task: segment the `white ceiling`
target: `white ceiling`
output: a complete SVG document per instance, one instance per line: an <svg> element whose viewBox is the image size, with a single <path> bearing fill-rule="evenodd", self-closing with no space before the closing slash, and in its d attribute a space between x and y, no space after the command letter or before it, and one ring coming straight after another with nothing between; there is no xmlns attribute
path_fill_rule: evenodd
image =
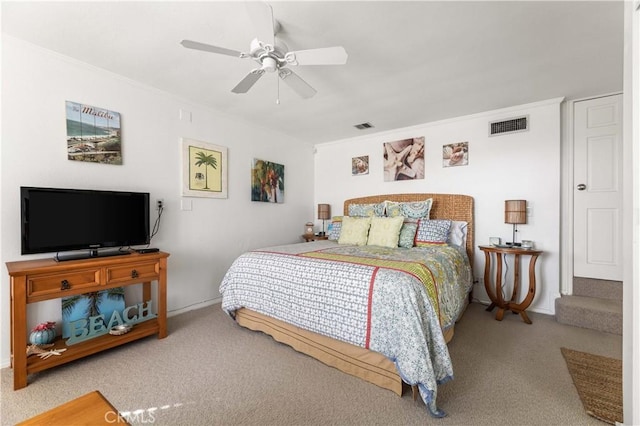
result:
<svg viewBox="0 0 640 426"><path fill-rule="evenodd" d="M319 143L562 96L572 99L622 90L623 32L623 1L539 1L461 2L409 1L316 1L270 2L275 17L283 27L278 36L293 50L343 45L349 55L346 66L296 66L295 71L319 92L312 99L300 99L287 85L280 84L280 104L276 106L278 84L275 74L265 74L247 94L239 95L230 91L255 65L253 61L182 48L180 40L189 39L245 52L255 35L243 2L184 2L180 1L106 2L2 2L2 32L198 103L280 131L302 142ZM352 126L369 121L376 127L362 132Z"/></svg>

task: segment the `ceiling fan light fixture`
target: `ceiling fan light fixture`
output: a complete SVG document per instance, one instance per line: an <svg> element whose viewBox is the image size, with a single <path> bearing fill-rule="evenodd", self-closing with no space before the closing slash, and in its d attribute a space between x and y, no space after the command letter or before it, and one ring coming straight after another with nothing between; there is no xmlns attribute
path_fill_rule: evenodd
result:
<svg viewBox="0 0 640 426"><path fill-rule="evenodd" d="M262 69L268 72L274 72L277 68L277 63L275 59L271 57L266 57L262 59Z"/></svg>

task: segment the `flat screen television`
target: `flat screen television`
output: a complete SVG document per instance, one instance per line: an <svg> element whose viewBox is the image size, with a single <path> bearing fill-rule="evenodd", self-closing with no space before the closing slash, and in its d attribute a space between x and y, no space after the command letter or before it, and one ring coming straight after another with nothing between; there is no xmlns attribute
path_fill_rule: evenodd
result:
<svg viewBox="0 0 640 426"><path fill-rule="evenodd" d="M128 251L116 250L98 250L105 248L120 248L138 245L145 245L150 243L149 193L76 189L21 187L21 254L56 253L55 260L62 260L123 254L128 254ZM84 253L59 253L86 250Z"/></svg>

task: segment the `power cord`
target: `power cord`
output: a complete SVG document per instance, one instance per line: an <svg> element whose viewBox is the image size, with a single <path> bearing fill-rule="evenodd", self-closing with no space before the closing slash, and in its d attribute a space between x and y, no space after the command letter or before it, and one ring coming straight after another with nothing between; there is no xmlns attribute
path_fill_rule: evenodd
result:
<svg viewBox="0 0 640 426"><path fill-rule="evenodd" d="M150 241L158 232L160 227L161 217L164 210L164 209L163 205L159 205L158 208L158 214L153 227L150 237Z"/></svg>

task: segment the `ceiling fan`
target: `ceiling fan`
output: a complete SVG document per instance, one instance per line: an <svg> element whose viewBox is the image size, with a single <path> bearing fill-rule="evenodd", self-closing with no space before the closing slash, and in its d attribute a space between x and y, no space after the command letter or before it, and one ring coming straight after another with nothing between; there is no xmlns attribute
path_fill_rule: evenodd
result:
<svg viewBox="0 0 640 426"><path fill-rule="evenodd" d="M279 23L273 19L273 11L269 4L261 2L245 2L247 10L257 33L257 37L251 41L249 53L242 52L212 45L189 40L182 40L181 45L187 48L242 58L251 58L261 66L250 71L231 91L238 94L245 93L267 72L277 72L278 77L286 83L299 95L303 98L311 98L317 93L315 89L298 76L289 66L305 65L338 65L345 64L348 56L346 51L342 46L294 51L289 51L286 45L280 41L276 41L275 36L280 27Z"/></svg>

